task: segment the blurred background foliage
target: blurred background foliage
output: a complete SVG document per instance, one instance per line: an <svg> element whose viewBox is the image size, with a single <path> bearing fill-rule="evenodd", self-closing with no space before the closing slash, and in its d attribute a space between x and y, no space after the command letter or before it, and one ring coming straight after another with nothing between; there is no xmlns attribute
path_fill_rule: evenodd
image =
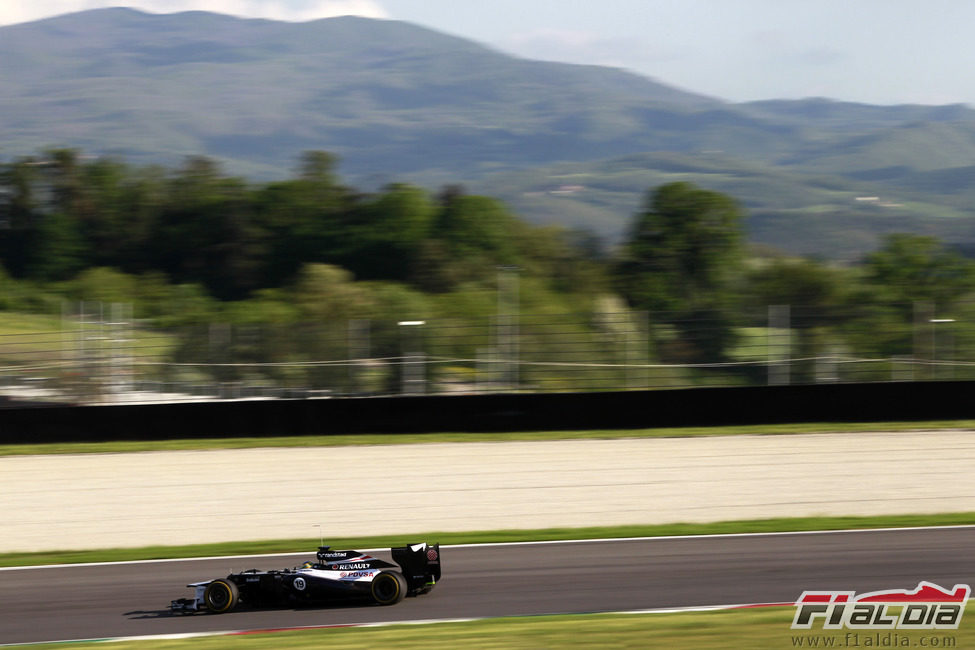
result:
<svg viewBox="0 0 975 650"><path fill-rule="evenodd" d="M431 301L431 297L495 286L498 267L518 268L529 281L525 289L549 295L540 302L599 295L609 284L599 245L584 246L588 235L556 227L529 226L494 198L467 194L461 186L447 186L437 197L418 187L396 183L368 195L341 184L334 173L334 159L325 152L306 152L294 179L257 185L222 175L216 162L202 157L188 158L179 169L134 168L106 159L89 160L75 150L57 150L0 165L0 262L4 271L2 309L38 309L37 292L77 299L135 303L138 318L177 317L181 311L189 320L219 314L247 321L375 317L389 301L391 309L422 311L445 301Z"/></svg>
<svg viewBox="0 0 975 650"><path fill-rule="evenodd" d="M62 315L65 302L127 303L138 326L176 331L178 342L165 345L175 359L277 361L356 357L355 344L372 356L404 354L404 335L395 322L427 321L464 335L424 341L423 348L445 357L481 358L489 347L504 356L506 318L518 313L519 356L550 363L572 355L558 342L585 340L591 348L619 349L614 362L689 364L734 363L756 331L771 332L769 305L789 305L790 355L810 359L843 354L863 357L932 356L937 342L919 334L919 323L952 322L952 353L960 356L964 342L975 337L965 327L975 287L975 263L931 236L890 234L879 249L852 264L792 256L748 244L742 210L735 198L681 181L649 189L621 245L610 250L590 231L527 224L495 198L468 194L461 186L446 186L437 194L399 182L367 194L341 184L330 153L305 152L292 179L255 185L223 174L215 161L195 156L176 169L140 168L62 148L0 165L0 308L10 329L12 313ZM403 380L362 366L354 371L318 368L366 391ZM537 370L527 366L517 382L541 383ZM795 368L793 378L812 378L821 368ZM362 322L374 322L368 333L349 334ZM224 337L237 347L214 356ZM470 368L444 368L461 381ZM628 336L642 330L637 352ZM732 383L755 380L743 370ZM236 328L225 337L213 324ZM247 328L264 327L260 336L246 334ZM331 329L326 338L309 326Z"/></svg>

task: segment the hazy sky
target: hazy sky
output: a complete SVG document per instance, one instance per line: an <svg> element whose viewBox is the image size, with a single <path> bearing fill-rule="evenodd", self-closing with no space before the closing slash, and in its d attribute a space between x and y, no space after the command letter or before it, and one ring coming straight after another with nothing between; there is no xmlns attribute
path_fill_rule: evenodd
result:
<svg viewBox="0 0 975 650"><path fill-rule="evenodd" d="M675 86L733 101L816 96L873 103L975 103L975 3L970 0L604 0L598 4L590 0L73 0L0 0L0 24L11 24L69 12L108 6L126 5L158 13L197 9L242 16L298 21L352 13L371 17L404 20L472 39L510 53L532 58L619 66Z"/></svg>

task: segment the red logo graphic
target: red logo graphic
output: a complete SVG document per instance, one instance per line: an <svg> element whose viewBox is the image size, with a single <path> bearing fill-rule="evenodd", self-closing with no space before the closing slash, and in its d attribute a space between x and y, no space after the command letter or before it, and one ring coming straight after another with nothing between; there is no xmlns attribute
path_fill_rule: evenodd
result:
<svg viewBox="0 0 975 650"><path fill-rule="evenodd" d="M821 618L823 629L958 629L971 588L968 584L957 584L950 590L922 580L914 590L888 590L863 593L858 596L852 591L804 591L796 603L796 612L792 625L792 629L810 629Z"/></svg>

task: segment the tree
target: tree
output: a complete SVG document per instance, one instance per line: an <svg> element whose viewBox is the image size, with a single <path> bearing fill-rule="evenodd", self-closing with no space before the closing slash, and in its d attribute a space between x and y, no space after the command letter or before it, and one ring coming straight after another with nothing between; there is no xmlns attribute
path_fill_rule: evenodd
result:
<svg viewBox="0 0 975 650"><path fill-rule="evenodd" d="M134 171L121 163L107 159L99 159L84 165L80 171L84 188L84 200L79 202L78 220L90 252L89 264L113 267L132 273L150 269L151 257L148 249L153 245L150 235L158 219L163 202L164 178L160 170L144 170Z"/></svg>
<svg viewBox="0 0 975 650"><path fill-rule="evenodd" d="M359 206L353 211L358 217L350 228L347 238L348 251L344 257L345 266L364 279L380 279L404 281L409 277L420 242L430 234L435 214L435 206L424 190L405 184L393 184L386 187L382 193Z"/></svg>
<svg viewBox="0 0 975 650"><path fill-rule="evenodd" d="M244 182L238 179L221 177L216 163L204 157L191 157L171 180L167 205L161 210L153 237L157 266L179 282L201 282L218 299L234 299L243 297L259 286L264 248L263 233L256 223L251 195Z"/></svg>
<svg viewBox="0 0 975 650"><path fill-rule="evenodd" d="M437 236L442 238L447 242L456 257L466 257L470 255L487 255L498 263L512 263L513 243L510 234L515 220L502 203L490 197L449 193L444 193L445 199L436 222Z"/></svg>
<svg viewBox="0 0 975 650"><path fill-rule="evenodd" d="M302 153L299 171L301 180L305 181L321 189L322 193L329 193L338 186L334 171L336 166L336 157L328 152L317 150L309 150Z"/></svg>
<svg viewBox="0 0 975 650"><path fill-rule="evenodd" d="M449 186L439 195L440 204L428 238L418 243L413 263L413 281L420 288L430 291L450 291L468 282L492 282L500 265L517 265L521 263L515 243L520 223L501 202L486 196L466 195L458 186Z"/></svg>
<svg viewBox="0 0 975 650"><path fill-rule="evenodd" d="M919 301L928 301L943 305L952 302L975 288L975 264L965 259L958 253L950 249L933 237L901 233L889 235L880 249L867 257L866 266L867 279L885 301L904 304L905 316L912 313L912 303Z"/></svg>
<svg viewBox="0 0 975 650"><path fill-rule="evenodd" d="M848 316L849 304L845 288L852 273L824 265L812 260L777 258L770 261L763 261L746 275L746 302L764 317L768 307L775 305L786 305L790 307L790 329L796 333L795 348L790 356L811 360L794 363L792 373L800 381L815 381L816 359L837 342L837 336L828 336L830 327L840 325Z"/></svg>
<svg viewBox="0 0 975 650"><path fill-rule="evenodd" d="M844 301L842 288L848 274L812 260L779 258L761 264L747 273L745 293L752 306L761 310L770 305L788 305L806 310L817 321L833 318L832 310Z"/></svg>
<svg viewBox="0 0 975 650"><path fill-rule="evenodd" d="M319 323L328 322L343 322L351 318L357 318L369 313L372 303L366 291L356 283L352 274L345 269L331 265L309 264L302 268L294 283L293 291L293 302L299 311L301 318Z"/></svg>
<svg viewBox="0 0 975 650"><path fill-rule="evenodd" d="M39 214L40 202L37 189L40 173L40 165L32 159L26 158L0 167L0 187L4 196L3 211L0 217L4 223L5 227L14 230L24 230L31 226Z"/></svg>
<svg viewBox="0 0 975 650"><path fill-rule="evenodd" d="M255 192L253 198L256 221L264 235L265 254L262 286L267 287L283 286L293 280L303 266L310 263L340 264L348 258L350 215L356 199L352 191L338 183L333 171L335 160L329 153L309 150L302 155L298 178L269 184Z"/></svg>
<svg viewBox="0 0 975 650"><path fill-rule="evenodd" d="M568 230L560 226L531 226L519 221L511 233L516 245L522 275L539 278L545 282L550 289L565 295L574 295L591 302L597 296L608 292L604 263L598 259L598 244L592 235L579 231Z"/></svg>
<svg viewBox="0 0 975 650"><path fill-rule="evenodd" d="M935 350L924 351L932 338L918 335L920 331L933 329L931 319L949 314L958 318L959 300L975 289L975 264L933 237L900 233L887 236L879 249L867 257L863 265L863 283L854 297L853 315L847 327L847 338L860 354L878 357L933 355Z"/></svg>
<svg viewBox="0 0 975 650"><path fill-rule="evenodd" d="M84 270L71 281L67 294L74 300L89 301L99 301L105 303L134 303L139 297L138 279L134 276L127 275L115 269L104 267L95 267Z"/></svg>
<svg viewBox="0 0 975 650"><path fill-rule="evenodd" d="M80 155L78 151L73 149L54 149L46 152L47 160L44 165L50 178L50 186L52 209L75 218L84 210L86 186L82 181Z"/></svg>
<svg viewBox="0 0 975 650"><path fill-rule="evenodd" d="M21 277L26 274L31 254L31 248L36 239L35 232L40 216L40 203L37 187L39 175L39 167L30 159L24 159L0 167L0 238L0 262L13 276Z"/></svg>
<svg viewBox="0 0 975 650"><path fill-rule="evenodd" d="M726 195L700 189L692 184L682 182L662 186L648 195L645 208L637 215L624 248L624 258L620 271L625 294L633 304L655 311L690 312L715 305L723 299L732 274L737 271L742 259L741 238L741 214L736 202Z"/></svg>
<svg viewBox="0 0 975 650"><path fill-rule="evenodd" d="M35 232L36 239L32 247L27 269L28 276L41 280L48 281L67 280L84 268L86 247L75 221L63 213L53 213L45 216Z"/></svg>
<svg viewBox="0 0 975 650"><path fill-rule="evenodd" d="M727 195L701 189L692 184L682 182L664 185L649 193L643 210L637 214L623 249L623 257L616 274L620 291L633 307L663 313L658 317L675 325L680 332L684 356L694 360L713 361L721 359L734 338L729 314L733 302L732 281L740 270L743 257L741 224L742 214L737 202Z"/></svg>

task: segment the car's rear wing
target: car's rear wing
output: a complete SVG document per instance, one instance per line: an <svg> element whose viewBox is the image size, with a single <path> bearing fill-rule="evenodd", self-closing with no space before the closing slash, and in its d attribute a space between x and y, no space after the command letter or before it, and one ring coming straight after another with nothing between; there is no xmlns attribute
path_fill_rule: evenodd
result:
<svg viewBox="0 0 975 650"><path fill-rule="evenodd" d="M390 549L394 561L401 567L408 586L409 594L417 594L429 592L440 579L441 575L441 562L439 544L418 543Z"/></svg>

